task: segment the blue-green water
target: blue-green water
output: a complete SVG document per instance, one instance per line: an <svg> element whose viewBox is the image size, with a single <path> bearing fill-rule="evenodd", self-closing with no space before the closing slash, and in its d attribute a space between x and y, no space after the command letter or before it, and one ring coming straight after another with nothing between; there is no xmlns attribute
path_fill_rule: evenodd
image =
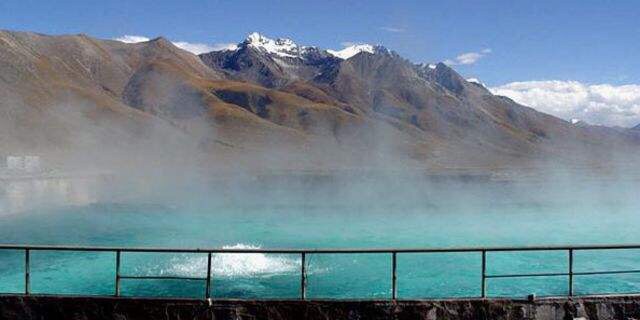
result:
<svg viewBox="0 0 640 320"><path fill-rule="evenodd" d="M633 184L608 181L579 184L512 184L485 182L461 184L441 183L419 184L408 187L392 183L368 190L367 185L303 190L296 185L288 189L266 190L262 187L241 189L199 188L141 192L144 196L131 196L131 190L115 192L98 184L59 181L5 185L0 208L0 243L115 246L271 248L340 248L500 246L617 243L640 243L640 205ZM260 297L268 298L299 297L300 257L294 255L220 254L212 258L213 296L236 298ZM480 295L481 256L475 252L438 254L399 254L398 259L398 293L400 298L467 297ZM308 298L385 298L391 295L391 258L388 254L332 255L308 255ZM31 255L31 287L33 293L114 294L114 253L36 252ZM122 275L202 276L206 275L206 256L194 254L166 254L124 253L122 259ZM524 253L489 253L487 257L488 274L567 272L568 258L566 252L528 252ZM487 287L490 296L556 295L567 294L567 277L536 277L513 279L489 279ZM202 281L154 280L122 280L122 295L137 295L201 297L206 289ZM576 251L574 263L576 272L631 269L640 269L640 249L612 252ZM577 294L627 292L640 291L640 275L576 276L574 288ZM23 288L23 253L18 251L0 252L0 292L21 292Z"/></svg>

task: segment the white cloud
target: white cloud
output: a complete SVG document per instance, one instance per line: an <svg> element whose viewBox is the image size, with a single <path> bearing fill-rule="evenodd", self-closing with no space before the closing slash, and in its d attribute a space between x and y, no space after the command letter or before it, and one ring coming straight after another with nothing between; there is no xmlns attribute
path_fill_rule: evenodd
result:
<svg viewBox="0 0 640 320"><path fill-rule="evenodd" d="M145 42L151 40L147 37L134 35L126 35L116 38L112 39L114 40L126 43L132 43Z"/></svg>
<svg viewBox="0 0 640 320"><path fill-rule="evenodd" d="M521 104L532 107L540 111L554 115L569 121L576 119L592 124L629 127L634 126L640 123L640 85L624 85L616 86L609 84L590 85L575 81L556 81L537 81L515 82L490 88L494 94L506 96Z"/></svg>
<svg viewBox="0 0 640 320"><path fill-rule="evenodd" d="M476 63L480 59L493 51L489 48L485 48L478 52L469 52L460 54L456 58L452 59L448 59L444 61L445 64L450 65L468 65Z"/></svg>
<svg viewBox="0 0 640 320"><path fill-rule="evenodd" d="M405 31L405 29L396 27L392 27L386 26L388 27L381 27L378 29L385 31L395 33L400 33Z"/></svg>
<svg viewBox="0 0 640 320"><path fill-rule="evenodd" d="M226 43L219 43L210 45L201 43L193 43L181 41L171 42L177 47L195 54L200 54L213 51L232 50L238 47L234 44ZM113 39L119 41L126 43L134 43L145 42L150 40L150 38L144 36L134 35L126 35Z"/></svg>
<svg viewBox="0 0 640 320"><path fill-rule="evenodd" d="M470 78L466 79L467 82L474 83L480 85L484 87L486 87L479 79L475 78Z"/></svg>
<svg viewBox="0 0 640 320"><path fill-rule="evenodd" d="M213 51L234 50L238 48L237 44L233 43L216 43L212 45L212 46Z"/></svg>
<svg viewBox="0 0 640 320"><path fill-rule="evenodd" d="M182 49L193 53L197 55L203 53L214 51L212 46L206 44L198 43L192 43L180 41L178 42L172 42L174 45Z"/></svg>

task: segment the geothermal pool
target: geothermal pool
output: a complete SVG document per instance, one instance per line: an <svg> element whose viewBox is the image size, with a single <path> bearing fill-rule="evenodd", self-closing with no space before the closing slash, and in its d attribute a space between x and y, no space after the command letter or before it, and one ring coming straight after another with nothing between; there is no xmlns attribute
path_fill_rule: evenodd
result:
<svg viewBox="0 0 640 320"><path fill-rule="evenodd" d="M232 188L213 186L149 189L139 185L123 190L88 180L51 180L4 182L0 197L0 244L28 244L148 247L305 248L389 248L590 244L623 244L640 243L640 204L634 182L606 181L559 182L550 186L545 183L468 182L464 183L433 182L406 186L397 181L372 187L370 183L326 188L314 186L302 192L300 185L269 189L261 185ZM295 255L261 254L219 254L212 257L213 296L231 298L298 298L300 283L300 257ZM400 298L468 297L480 295L480 255L476 253L400 254L398 258L398 294ZM391 294L390 274L391 260L388 254L355 255L308 255L308 298L388 298ZM114 253L31 252L31 289L33 293L53 293L111 295L114 291ZM195 254L168 254L124 253L122 257L122 275L167 275L200 277L206 275L206 256ZM529 252L525 253L488 253L488 274L566 272L568 261L566 252ZM488 296L559 295L567 293L567 277L538 277L513 279L488 279ZM122 280L122 295L202 297L204 290L203 282L170 280ZM640 269L640 250L623 250L612 252L576 252L574 260L575 271ZM575 277L575 294L640 292L640 274ZM18 293L23 291L23 253L14 251L0 252L0 292Z"/></svg>

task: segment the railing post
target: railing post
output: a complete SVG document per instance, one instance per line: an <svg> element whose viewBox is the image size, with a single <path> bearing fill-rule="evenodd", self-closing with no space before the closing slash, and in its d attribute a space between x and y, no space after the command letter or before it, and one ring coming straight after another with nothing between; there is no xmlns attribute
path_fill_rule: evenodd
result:
<svg viewBox="0 0 640 320"><path fill-rule="evenodd" d="M25 295L29 295L30 293L30 251L29 249L25 249L25 289Z"/></svg>
<svg viewBox="0 0 640 320"><path fill-rule="evenodd" d="M481 266L482 264L481 286L481 298L486 298L486 250L482 250L481 254L482 256L482 261Z"/></svg>
<svg viewBox="0 0 640 320"><path fill-rule="evenodd" d="M568 275L569 273L569 296L573 296L574 292L573 294L573 249L569 249L569 270Z"/></svg>
<svg viewBox="0 0 640 320"><path fill-rule="evenodd" d="M209 299L211 295L210 291L211 287L211 268L212 258L212 254L213 253L209 252L207 258L207 268L206 287L205 298L208 299Z"/></svg>
<svg viewBox="0 0 640 320"><path fill-rule="evenodd" d="M302 251L301 256L301 290L300 294L301 300L305 300L306 298L306 253Z"/></svg>
<svg viewBox="0 0 640 320"><path fill-rule="evenodd" d="M394 302L397 298L397 252L392 252L392 299Z"/></svg>
<svg viewBox="0 0 640 320"><path fill-rule="evenodd" d="M115 295L117 298L120 294L120 280L121 280L120 276L121 256L121 251L117 249L116 254L116 261L115 280Z"/></svg>

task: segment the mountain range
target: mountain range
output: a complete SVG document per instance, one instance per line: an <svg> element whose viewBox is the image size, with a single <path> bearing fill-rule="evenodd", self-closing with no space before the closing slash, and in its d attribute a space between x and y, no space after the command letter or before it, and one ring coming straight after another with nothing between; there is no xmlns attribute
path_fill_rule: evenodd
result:
<svg viewBox="0 0 640 320"><path fill-rule="evenodd" d="M72 159L95 164L170 160L230 167L292 170L366 168L419 168L424 169L525 167L551 161L568 165L600 165L619 160L619 155L635 155L640 148L640 130L574 124L519 104L506 97L494 95L478 81L468 81L444 63L415 64L383 46L357 45L338 51L298 45L290 39L272 39L254 32L235 48L196 55L180 49L162 37L138 44L96 39L85 35L52 36L26 32L0 31L0 149L5 153L41 154L61 164Z"/></svg>

